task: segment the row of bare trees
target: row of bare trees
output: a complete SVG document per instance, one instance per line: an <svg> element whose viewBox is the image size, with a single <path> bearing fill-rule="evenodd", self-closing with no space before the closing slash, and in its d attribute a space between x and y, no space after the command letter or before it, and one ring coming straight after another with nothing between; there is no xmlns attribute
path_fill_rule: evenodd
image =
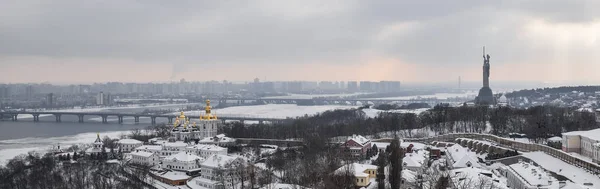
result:
<svg viewBox="0 0 600 189"><path fill-rule="evenodd" d="M239 123L229 123L222 128L222 132L232 137L249 138L263 138L296 139L308 137L315 134L327 138L339 136L349 136L353 134L380 136L390 133L404 137L422 137L434 134L459 133L489 133L501 136L506 136L510 133L523 133L533 140L541 140L553 136L559 136L563 132L578 130L587 130L597 128L593 112L578 111L574 108L547 106L537 106L526 109L518 109L507 107L492 108L484 106L477 106L471 107L467 106L455 107L440 104L429 110L419 114L407 113L382 112L373 118L368 117L361 109L339 110L329 111L309 117L300 117L291 123L278 125L264 125L260 124L246 125Z"/></svg>
<svg viewBox="0 0 600 189"><path fill-rule="evenodd" d="M75 162L62 162L52 155L48 154L41 156L35 153L30 153L27 155L22 155L10 160L6 166L0 166L0 189L22 189L37 188L41 189L48 188L63 188L67 189L71 188L76 189L84 188L105 189L128 188L143 188L148 185L144 181L148 176L150 170L144 169L131 171L127 172L121 164L112 164L101 161L95 161L83 159L79 159Z"/></svg>

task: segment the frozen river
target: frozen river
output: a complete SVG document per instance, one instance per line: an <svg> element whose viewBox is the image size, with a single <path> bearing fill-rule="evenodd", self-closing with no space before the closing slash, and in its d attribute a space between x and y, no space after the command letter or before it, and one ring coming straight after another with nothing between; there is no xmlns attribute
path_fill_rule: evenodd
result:
<svg viewBox="0 0 600 189"><path fill-rule="evenodd" d="M123 134L127 134L131 129L140 128L147 128L150 124L150 118L140 118L140 123L135 124L133 119L125 119L123 124L118 124L115 120L111 120L106 124L102 124L99 117L89 116L85 117L85 123L78 123L78 118L75 116L62 116L62 123L56 123L53 116L48 116L44 117L40 117L40 122L33 122L30 117L20 117L20 121L16 122L8 121L0 121L0 165L17 155L26 153L30 151L44 151L60 144L62 148L75 144L89 144L95 139L96 133L100 133L101 137L108 136L112 138L116 138ZM301 106L285 104L271 104L269 105L245 106L230 107L222 109L214 109L213 112L217 114L231 114L264 117L282 118L308 115L312 115L329 110L354 108L351 106ZM93 111L125 112L140 112L149 107L142 107L136 108L129 107L125 108L101 109ZM191 104L184 104L182 105L177 105L157 106L152 108L169 109L177 109ZM166 122L167 120L157 119L157 122Z"/></svg>

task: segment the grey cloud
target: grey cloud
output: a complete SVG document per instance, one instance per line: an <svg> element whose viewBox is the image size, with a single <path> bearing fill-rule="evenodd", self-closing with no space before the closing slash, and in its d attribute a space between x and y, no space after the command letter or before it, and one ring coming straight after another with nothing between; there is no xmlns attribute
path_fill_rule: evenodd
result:
<svg viewBox="0 0 600 189"><path fill-rule="evenodd" d="M182 2L146 1L128 2L116 1L92 3L77 1L63 1L56 3L22 5L18 0L0 9L0 20L0 56L32 56L124 58L145 61L180 61L198 63L236 63L345 62L353 61L362 51L376 51L414 63L435 64L445 63L450 64L469 63L480 60L480 45L488 45L501 61L520 60L543 53L544 49L537 49L518 39L522 25L522 17L539 17L558 22L581 22L592 21L598 18L598 13L589 9L599 4L595 1L501 1L497 2L473 1L391 1L341 1L348 4L337 11L297 17L271 12L255 1L196 1ZM404 34L392 35L384 41L376 42L372 38L389 25L405 22L418 23L418 27ZM497 27L494 32L489 32L492 27Z"/></svg>

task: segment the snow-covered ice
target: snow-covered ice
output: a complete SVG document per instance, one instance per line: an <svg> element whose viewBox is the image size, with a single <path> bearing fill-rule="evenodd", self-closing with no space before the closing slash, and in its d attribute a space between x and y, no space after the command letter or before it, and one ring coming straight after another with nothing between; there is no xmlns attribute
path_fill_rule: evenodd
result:
<svg viewBox="0 0 600 189"><path fill-rule="evenodd" d="M0 164L4 164L8 160L20 154L25 154L30 151L35 151L44 152L59 144L63 149L75 144L88 144L94 141L97 133L81 133L81 134L57 137L33 137L5 140L0 140ZM222 109L214 109L213 112L218 115L228 114L257 117L283 118L317 114L328 110L356 108L358 106L337 106L333 105L319 106L301 106L286 104L270 104L268 105L246 106L230 107ZM58 110L59 111L73 112L74 111L83 112L98 111L112 109L138 108L141 106L133 106L129 107L117 107L80 109ZM121 134L126 134L130 131L114 131L110 132L104 132L100 133L101 137L108 136L111 138L118 138ZM202 111L194 111L189 113L195 113L199 114ZM99 121L100 118L93 118L89 119ZM164 106L162 105L156 105L154 106L143 106L146 107ZM176 104L170 104L167 106L173 106ZM125 117L124 119L134 119ZM115 117L113 121L117 121Z"/></svg>
<svg viewBox="0 0 600 189"><path fill-rule="evenodd" d="M292 104L269 104L265 105L243 106L228 107L221 109L213 109L212 112L213 114L224 116L247 116L267 118L278 118L297 117L307 115L312 115L330 110L343 109L347 109L356 108L359 106L343 106L333 105L311 106L300 106ZM204 112L204 110L199 111L190 111L185 113L194 114L199 114Z"/></svg>
<svg viewBox="0 0 600 189"><path fill-rule="evenodd" d="M65 149L73 145L78 144L90 144L94 141L98 133L102 139L106 136L113 138L119 138L122 134L127 134L131 131L110 131L112 132L90 133L83 133L75 135L68 136L54 137L43 138L33 137L17 139L4 140L0 140L0 144L4 147L0 150L0 164L5 164L9 160L17 156L22 154L26 154L30 151L34 151L42 153L46 152L55 146L60 144L61 149Z"/></svg>
<svg viewBox="0 0 600 189"><path fill-rule="evenodd" d="M473 97L477 95L477 91L467 91L469 92L461 93L438 93L431 95L420 95L406 96L394 97L374 98L368 98L370 99L389 100L407 100L414 99L433 98L441 99L456 98L462 98Z"/></svg>
<svg viewBox="0 0 600 189"><path fill-rule="evenodd" d="M351 93L331 94L295 94L291 93L285 96L279 96L265 97L262 99L309 99L323 97L347 97L359 95L364 94L371 94L369 93Z"/></svg>

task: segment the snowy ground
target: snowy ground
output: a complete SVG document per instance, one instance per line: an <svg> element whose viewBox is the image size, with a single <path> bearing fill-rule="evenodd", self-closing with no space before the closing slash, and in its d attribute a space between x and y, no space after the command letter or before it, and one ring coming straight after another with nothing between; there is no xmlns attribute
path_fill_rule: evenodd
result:
<svg viewBox="0 0 600 189"><path fill-rule="evenodd" d="M96 138L98 133L83 133L75 135L57 137L41 138L26 138L6 140L0 140L0 144L6 145L10 145L19 146L19 148L14 148L0 149L0 164L5 164L8 160L13 158L18 155L27 153L30 151L34 151L44 153L56 146L60 144L61 149L65 149L75 144L91 144ZM109 132L105 132L99 133L101 138L107 136L111 138L118 138L123 134L128 134L130 131L113 131Z"/></svg>
<svg viewBox="0 0 600 189"><path fill-rule="evenodd" d="M528 158L534 161L543 168L549 171L551 171L564 176L571 180L577 184L589 183L593 183L593 185L597 187L600 186L600 179L599 177L588 172L581 168L576 167L561 160L555 158L542 152L531 152L527 153L523 153L523 156Z"/></svg>
<svg viewBox="0 0 600 189"><path fill-rule="evenodd" d="M592 162L593 162L592 158L585 156L584 156L578 153L572 152L568 154L570 154L571 155L587 161Z"/></svg>
<svg viewBox="0 0 600 189"><path fill-rule="evenodd" d="M292 104L266 104L268 105L245 106L241 106L229 107L221 109L213 109L212 113L217 115L238 116L242 117L246 116L268 118L278 118L295 117L307 115L312 115L323 112L328 110L357 108L359 106L341 106L333 105L311 106L300 106ZM197 114L204 113L204 109L200 111L190 111L185 113L193 114Z"/></svg>
<svg viewBox="0 0 600 189"><path fill-rule="evenodd" d="M310 99L320 97L346 97L359 95L364 94L371 94L369 93L342 93L340 94L291 94L284 96L279 96L265 97L262 99Z"/></svg>
<svg viewBox="0 0 600 189"><path fill-rule="evenodd" d="M461 93L438 93L431 95L421 95L405 96L395 97L375 98L371 98L369 99L389 100L408 100L413 99L432 98L442 99L455 98L462 98L473 97L473 98L477 95L477 91L467 91L469 92Z"/></svg>
<svg viewBox="0 0 600 189"><path fill-rule="evenodd" d="M527 138L513 138L503 137L506 139L515 141L523 143L534 143L531 141Z"/></svg>
<svg viewBox="0 0 600 189"><path fill-rule="evenodd" d="M415 109L409 110L402 109L400 110L393 110L387 111L370 108L368 108L363 109L363 111L367 116L373 118L379 115L379 113L384 112L403 113L413 113L418 115L419 114L423 112L428 110L428 108Z"/></svg>

